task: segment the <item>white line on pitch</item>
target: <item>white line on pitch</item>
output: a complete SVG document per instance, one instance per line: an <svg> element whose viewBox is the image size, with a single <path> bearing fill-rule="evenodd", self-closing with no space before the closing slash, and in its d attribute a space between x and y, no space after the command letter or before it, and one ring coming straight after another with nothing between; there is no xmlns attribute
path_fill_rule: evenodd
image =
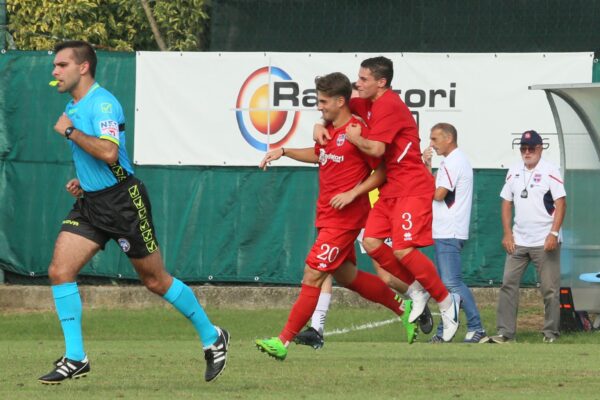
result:
<svg viewBox="0 0 600 400"><path fill-rule="evenodd" d="M352 332L357 331L372 329L388 325L397 322L401 321L401 317L398 317L387 320L374 322L370 322L360 325L352 325L351 327L347 328L336 329L329 331L324 332L324 336L331 336L345 334ZM432 313L432 315L439 315L439 313Z"/></svg>
<svg viewBox="0 0 600 400"><path fill-rule="evenodd" d="M399 316L391 319L382 321L374 322L368 322L368 323L356 326L354 325L348 328L337 329L330 331L325 332L323 336L330 336L343 334L350 333L350 332L363 330L372 329L391 324L402 320Z"/></svg>

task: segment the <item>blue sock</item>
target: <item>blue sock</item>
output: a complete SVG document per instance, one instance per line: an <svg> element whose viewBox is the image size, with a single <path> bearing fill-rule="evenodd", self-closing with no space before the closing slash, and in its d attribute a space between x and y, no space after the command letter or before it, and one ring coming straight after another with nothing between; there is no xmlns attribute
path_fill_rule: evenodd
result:
<svg viewBox="0 0 600 400"><path fill-rule="evenodd" d="M163 297L169 302L181 313L190 320L197 332L205 348L215 343L218 337L218 332L207 316L190 287L186 285L178 279L173 278L173 283L167 292Z"/></svg>
<svg viewBox="0 0 600 400"><path fill-rule="evenodd" d="M57 312L61 325L65 342L65 357L75 361L82 361L85 357L81 325L82 307L81 300L76 282L51 286Z"/></svg>

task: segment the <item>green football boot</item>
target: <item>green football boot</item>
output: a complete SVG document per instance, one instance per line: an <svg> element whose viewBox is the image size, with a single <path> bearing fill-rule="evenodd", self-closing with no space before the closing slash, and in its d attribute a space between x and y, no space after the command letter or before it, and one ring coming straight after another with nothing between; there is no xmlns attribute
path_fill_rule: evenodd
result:
<svg viewBox="0 0 600 400"><path fill-rule="evenodd" d="M409 323L409 316L412 309L412 300L404 300L404 313L401 317L402 322L406 330L407 336L407 340L408 344L412 344L416 340L418 332L418 327L416 323Z"/></svg>
<svg viewBox="0 0 600 400"><path fill-rule="evenodd" d="M264 339L259 339L255 340L256 347L261 351L266 353L270 356L278 360L282 361L286 358L288 351L286 347L278 337L274 337L270 338Z"/></svg>

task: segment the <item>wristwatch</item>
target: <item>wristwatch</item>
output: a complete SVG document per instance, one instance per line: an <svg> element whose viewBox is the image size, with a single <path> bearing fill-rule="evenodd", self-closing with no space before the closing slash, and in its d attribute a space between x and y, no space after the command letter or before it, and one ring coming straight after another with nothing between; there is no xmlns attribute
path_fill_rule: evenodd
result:
<svg viewBox="0 0 600 400"><path fill-rule="evenodd" d="M64 133L67 140L70 140L70 136L75 129L75 127L71 126L67 128L66 129Z"/></svg>
<svg viewBox="0 0 600 400"><path fill-rule="evenodd" d="M554 236L558 238L559 236L559 232L557 231L550 231L549 233Z"/></svg>

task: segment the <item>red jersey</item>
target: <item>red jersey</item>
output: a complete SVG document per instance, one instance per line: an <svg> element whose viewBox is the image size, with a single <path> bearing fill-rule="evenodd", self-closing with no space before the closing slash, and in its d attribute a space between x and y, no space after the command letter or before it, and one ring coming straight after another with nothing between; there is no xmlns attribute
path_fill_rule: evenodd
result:
<svg viewBox="0 0 600 400"><path fill-rule="evenodd" d="M370 157L361 152L358 148L346 140L345 133L349 124L362 124L362 135L366 137L368 129L364 124L353 116L348 123L336 129L330 123L326 127L332 139L324 146L315 144L315 152L319 157L319 195L317 203L317 212L315 225L317 228L328 227L347 229L359 229L364 227L370 208L368 194L361 195L341 210L337 210L331 207L329 203L332 197L343 192L349 191L369 176L371 172Z"/></svg>
<svg viewBox="0 0 600 400"><path fill-rule="evenodd" d="M369 135L362 135L371 140L386 143L386 150L383 156L386 168L386 175L387 179L380 189L380 197L385 198L428 195L435 191L435 183L433 177L424 164L421 157L420 140L416 123L409 109L396 93L389 88L381 97L374 101L360 98L351 98L350 105L352 112L360 116L367 124L369 128Z"/></svg>

